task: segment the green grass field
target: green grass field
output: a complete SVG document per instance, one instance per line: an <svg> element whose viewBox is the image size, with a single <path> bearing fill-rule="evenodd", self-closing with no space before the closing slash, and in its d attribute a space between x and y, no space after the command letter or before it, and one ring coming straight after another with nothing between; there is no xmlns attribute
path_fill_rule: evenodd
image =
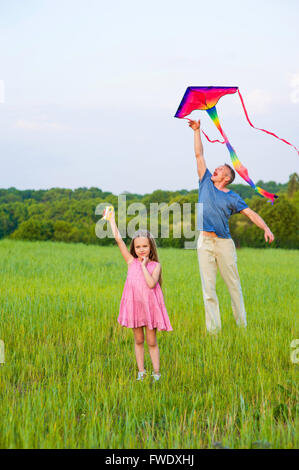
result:
<svg viewBox="0 0 299 470"><path fill-rule="evenodd" d="M299 338L297 297L299 253L295 251L243 249L238 251L238 263L247 313L248 326L246 331L237 329L231 310L229 295L220 276L217 286L222 318L222 330L217 337L206 335L204 313L196 252L192 250L160 249L159 253L163 268L163 289L166 305L174 331L158 333L162 379L154 385L150 379L136 383L136 369L132 331L118 326L117 319L120 299L126 275L126 266L117 248L45 242L27 242L2 240L0 244L1 304L0 338L5 342L5 363L0 369L0 448L209 448L218 447L241 448L297 448L299 442L298 365L291 361L291 340ZM152 370L146 346L146 369Z"/></svg>

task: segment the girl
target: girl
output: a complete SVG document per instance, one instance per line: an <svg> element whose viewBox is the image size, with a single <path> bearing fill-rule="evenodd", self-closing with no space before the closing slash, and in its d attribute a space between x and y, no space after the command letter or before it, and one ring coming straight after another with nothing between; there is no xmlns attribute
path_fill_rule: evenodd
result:
<svg viewBox="0 0 299 470"><path fill-rule="evenodd" d="M133 328L135 343L135 350L137 365L139 370L137 380L143 380L146 374L144 367L144 327L145 329L145 335L153 367L153 371L152 376L154 381L158 381L160 377L159 350L156 338L156 329L161 330L172 331L172 329L165 306L161 286L161 266L158 260L157 250L155 242L150 232L144 230L140 230L135 233L132 239L129 252L118 230L115 220L114 210L109 220L111 225L112 231L121 253L128 265L128 273L122 296L118 321L123 327Z"/></svg>

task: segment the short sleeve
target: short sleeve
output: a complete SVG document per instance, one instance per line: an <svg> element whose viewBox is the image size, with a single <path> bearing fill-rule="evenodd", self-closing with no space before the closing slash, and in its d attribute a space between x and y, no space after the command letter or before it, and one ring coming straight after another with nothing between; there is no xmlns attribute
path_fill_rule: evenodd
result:
<svg viewBox="0 0 299 470"><path fill-rule="evenodd" d="M238 195L235 196L237 196L233 204L233 213L238 213L243 210L247 208L248 208L248 206L242 198Z"/></svg>
<svg viewBox="0 0 299 470"><path fill-rule="evenodd" d="M199 184L201 184L206 181L206 180L211 178L212 174L211 173L208 169L207 167L205 171L205 172L201 180L199 178Z"/></svg>

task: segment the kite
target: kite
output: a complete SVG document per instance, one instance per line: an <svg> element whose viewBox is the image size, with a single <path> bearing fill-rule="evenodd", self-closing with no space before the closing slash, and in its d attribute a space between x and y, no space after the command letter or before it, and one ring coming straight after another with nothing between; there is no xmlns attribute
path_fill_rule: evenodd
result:
<svg viewBox="0 0 299 470"><path fill-rule="evenodd" d="M294 148L299 155L299 150L289 142L266 130L255 127L250 120L241 94L238 87L218 87L210 86L208 87L188 87L186 91L175 115L178 118L189 119L184 117L190 114L193 110L206 110L212 120L218 129L224 140L210 140L208 136L202 131L208 141L214 143L216 142L225 144L229 152L234 167L237 173L251 186L261 195L270 199L274 204L274 199L278 198L277 195L270 193L255 185L248 175L248 171L241 163L235 151L231 145L220 124L216 108L216 105L221 97L230 94L238 92L246 118L251 127L264 132L275 137Z"/></svg>
<svg viewBox="0 0 299 470"><path fill-rule="evenodd" d="M110 221L114 213L114 209L113 206L106 206L104 210L102 219Z"/></svg>

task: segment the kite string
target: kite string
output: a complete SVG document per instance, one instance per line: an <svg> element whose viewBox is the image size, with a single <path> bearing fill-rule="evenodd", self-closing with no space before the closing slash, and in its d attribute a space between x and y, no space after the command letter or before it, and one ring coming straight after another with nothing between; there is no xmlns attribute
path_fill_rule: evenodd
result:
<svg viewBox="0 0 299 470"><path fill-rule="evenodd" d="M223 144L227 143L225 141L221 141L216 139L217 140L211 140L203 130L202 131L202 132L206 138L210 143L215 143L217 142Z"/></svg>
<svg viewBox="0 0 299 470"><path fill-rule="evenodd" d="M255 127L251 122L249 118L247 110L242 96L238 88L238 92L241 102L246 118L251 127L253 127L253 128L264 132L275 137L276 138L289 145L295 149L299 156L299 151L296 147L286 140L279 137L275 134L271 132L264 129Z"/></svg>
<svg viewBox="0 0 299 470"><path fill-rule="evenodd" d="M221 141L216 139L217 140L211 140L205 132L201 129L201 131L207 140L211 143L219 143L223 144L227 143L225 141ZM192 121L191 119L184 117L180 119L184 119L190 121L188 122Z"/></svg>

